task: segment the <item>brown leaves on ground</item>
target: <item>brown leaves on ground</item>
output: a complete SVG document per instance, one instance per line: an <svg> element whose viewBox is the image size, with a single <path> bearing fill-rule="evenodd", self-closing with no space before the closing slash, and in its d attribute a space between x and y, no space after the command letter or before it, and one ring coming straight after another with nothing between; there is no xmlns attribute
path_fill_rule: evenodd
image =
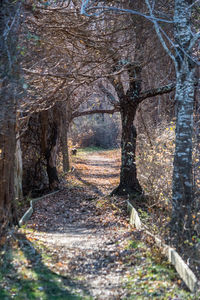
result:
<svg viewBox="0 0 200 300"><path fill-rule="evenodd" d="M122 299L128 297L130 290L125 287L125 284L134 273L136 277L134 280L140 280L141 276L149 276L145 270L154 263L149 262L150 248L145 242L145 238L143 237L143 233L136 231L129 226L129 219L126 210L126 199L118 197L109 197L108 195L117 184L119 179L119 151L88 153L81 154L74 158L73 165L75 169L66 176L67 183L65 188L56 194L45 197L35 205L35 211L28 223L28 229L25 230L27 238L31 241L37 241L44 245L45 251L53 258L45 263L50 270L63 276L68 276L71 278L75 278L89 290L92 299ZM166 286L167 277L163 279L163 286L160 291L165 287L171 286L170 289L174 290L174 283L169 282ZM149 298L155 292L155 288L151 293L148 286L148 279L146 282ZM141 290L137 290L137 295L143 295L144 289L141 284ZM133 272L135 267L138 271ZM144 243L140 242L144 238Z"/></svg>

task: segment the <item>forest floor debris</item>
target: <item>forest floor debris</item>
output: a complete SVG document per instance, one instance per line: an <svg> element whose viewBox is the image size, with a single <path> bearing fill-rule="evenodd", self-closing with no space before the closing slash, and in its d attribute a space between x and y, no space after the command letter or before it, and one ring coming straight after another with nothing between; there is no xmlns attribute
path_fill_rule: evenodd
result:
<svg viewBox="0 0 200 300"><path fill-rule="evenodd" d="M193 295L185 290L181 281L174 270L162 256L158 248L150 242L144 232L133 229L129 224L129 218L126 211L126 199L118 197L108 197L109 192L118 184L119 170L119 154L115 151L103 151L88 154L84 152L73 159L74 171L68 174L66 188L54 195L46 197L35 205L35 212L25 227L20 229L17 233L13 233L9 249L3 247L2 262L0 299L60 299L106 299L110 300L125 299L195 299Z"/></svg>

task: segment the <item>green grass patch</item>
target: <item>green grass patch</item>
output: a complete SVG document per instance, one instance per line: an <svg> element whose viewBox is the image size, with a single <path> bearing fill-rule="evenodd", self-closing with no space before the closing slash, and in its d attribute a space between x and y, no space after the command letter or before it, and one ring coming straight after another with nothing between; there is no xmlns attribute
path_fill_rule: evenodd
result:
<svg viewBox="0 0 200 300"><path fill-rule="evenodd" d="M196 299L194 294L191 293L182 287L182 282L179 278L174 268L162 257L162 260L157 256L162 255L156 252L155 249L151 250L151 248L138 240L130 240L125 247L127 249L132 250L129 261L127 255L126 261L128 264L132 260L134 267L131 271L127 278L125 285L129 292L129 296L123 299L133 300L132 299L142 300L157 299L161 300L176 299L185 300L200 299L199 295Z"/></svg>
<svg viewBox="0 0 200 300"><path fill-rule="evenodd" d="M108 151L112 149L107 149L99 147L94 146L90 146L92 147L80 148L78 149L77 154L82 153L80 154L91 152L107 151L106 150Z"/></svg>
<svg viewBox="0 0 200 300"><path fill-rule="evenodd" d="M5 300L15 299L18 300L63 300L77 300L82 299L87 300L91 298L85 288L81 283L76 281L69 277L60 275L50 269L50 265L52 259L45 250L45 247L36 243L26 239L24 235L17 235L17 239L7 244L1 252L0 261L0 299Z"/></svg>
<svg viewBox="0 0 200 300"><path fill-rule="evenodd" d="M126 246L125 245L125 249L129 249L127 250L132 249L136 249L140 247L144 247L144 244L136 240L129 240Z"/></svg>

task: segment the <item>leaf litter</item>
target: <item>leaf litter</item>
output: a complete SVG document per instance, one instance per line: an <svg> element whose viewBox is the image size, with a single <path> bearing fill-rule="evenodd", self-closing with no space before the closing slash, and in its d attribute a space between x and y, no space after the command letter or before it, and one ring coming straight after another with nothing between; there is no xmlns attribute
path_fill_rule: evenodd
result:
<svg viewBox="0 0 200 300"><path fill-rule="evenodd" d="M35 281L39 280L37 287L37 292L40 298L33 297L29 299L111 299L194 299L192 295L184 289L182 283L173 269L164 259L157 248L148 242L144 232L136 230L129 225L129 220L126 210L126 199L119 197L109 197L108 195L118 182L119 172L119 155L114 151L103 151L105 152L83 153L73 159L74 171L66 175L66 187L55 195L45 197L35 205L35 211L25 228L20 229L17 243L21 245L22 253L28 247L29 255L24 256L21 252L21 259L16 257L12 262L12 266L24 280ZM47 295L47 281L52 282L56 286L54 298ZM38 268L43 272L39 273ZM19 238L20 234L24 237ZM45 283L41 279L45 279Z"/></svg>

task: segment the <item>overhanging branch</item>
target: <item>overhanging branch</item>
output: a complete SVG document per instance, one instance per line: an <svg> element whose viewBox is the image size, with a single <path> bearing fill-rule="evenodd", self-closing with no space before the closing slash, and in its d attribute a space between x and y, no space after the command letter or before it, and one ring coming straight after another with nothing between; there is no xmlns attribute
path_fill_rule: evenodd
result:
<svg viewBox="0 0 200 300"><path fill-rule="evenodd" d="M107 96L110 101L114 106L119 105L118 101L116 99L110 91L106 88L105 87L102 83L99 83L98 85L101 91Z"/></svg>
<svg viewBox="0 0 200 300"><path fill-rule="evenodd" d="M74 112L72 115L72 119L76 118L77 117L89 115L94 114L114 114L114 113L119 111L119 109L117 108L113 108L115 109L109 109L105 110L107 109L102 110L104 109L99 110L101 109L92 110L88 110L80 112Z"/></svg>
<svg viewBox="0 0 200 300"><path fill-rule="evenodd" d="M152 97L156 97L154 96L165 94L170 92L174 90L175 90L176 84L177 83L173 83L160 87L148 90L145 91L140 93L140 96L138 97L138 101L141 102L146 99Z"/></svg>

